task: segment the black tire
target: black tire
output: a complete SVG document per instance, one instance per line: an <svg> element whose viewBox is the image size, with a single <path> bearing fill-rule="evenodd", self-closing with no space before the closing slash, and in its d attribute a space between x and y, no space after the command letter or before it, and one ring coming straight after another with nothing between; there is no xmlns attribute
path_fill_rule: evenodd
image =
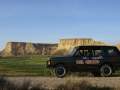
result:
<svg viewBox="0 0 120 90"><path fill-rule="evenodd" d="M100 71L100 76L104 77L108 77L112 75L113 71L111 66L109 65L105 64L101 66Z"/></svg>
<svg viewBox="0 0 120 90"><path fill-rule="evenodd" d="M57 65L55 68L55 74L58 78L62 78L65 77L66 73L67 73L66 68L62 65Z"/></svg>

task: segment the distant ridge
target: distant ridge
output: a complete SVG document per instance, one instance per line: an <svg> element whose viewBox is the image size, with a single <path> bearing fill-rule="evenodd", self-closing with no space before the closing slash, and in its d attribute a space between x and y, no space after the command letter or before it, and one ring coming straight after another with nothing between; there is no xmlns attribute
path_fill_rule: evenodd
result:
<svg viewBox="0 0 120 90"><path fill-rule="evenodd" d="M22 42L8 42L5 47L1 53L1 56L17 56L32 55L49 55L53 52L52 51L56 50L56 49L58 45L59 44L51 44L37 43Z"/></svg>
<svg viewBox="0 0 120 90"><path fill-rule="evenodd" d="M60 39L60 42L57 44L42 43L38 43L22 42L8 42L5 47L1 52L1 56L5 56L3 57L10 56L18 56L33 55L51 55L60 50L68 51L70 49L76 46L87 45L109 45L107 44L106 43L101 41L97 41L93 39L89 38L72 38L70 39Z"/></svg>

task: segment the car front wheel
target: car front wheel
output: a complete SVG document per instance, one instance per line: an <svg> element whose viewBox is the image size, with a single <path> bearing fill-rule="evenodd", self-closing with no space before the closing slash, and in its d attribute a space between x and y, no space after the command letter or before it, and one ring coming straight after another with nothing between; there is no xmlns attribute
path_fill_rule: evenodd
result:
<svg viewBox="0 0 120 90"><path fill-rule="evenodd" d="M59 78L63 78L66 74L66 68L62 65L58 65L57 67L56 65L55 71L55 75Z"/></svg>
<svg viewBox="0 0 120 90"><path fill-rule="evenodd" d="M100 69L100 75L103 77L108 77L112 75L113 71L110 65L104 64L106 65L102 65Z"/></svg>

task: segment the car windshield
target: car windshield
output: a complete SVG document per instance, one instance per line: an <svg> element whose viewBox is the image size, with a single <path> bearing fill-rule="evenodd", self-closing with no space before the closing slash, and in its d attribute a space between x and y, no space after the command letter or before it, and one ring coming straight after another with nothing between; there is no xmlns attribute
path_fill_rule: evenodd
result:
<svg viewBox="0 0 120 90"><path fill-rule="evenodd" d="M76 53L76 48L71 48L68 53L67 55L71 55L70 56L74 55L75 51Z"/></svg>

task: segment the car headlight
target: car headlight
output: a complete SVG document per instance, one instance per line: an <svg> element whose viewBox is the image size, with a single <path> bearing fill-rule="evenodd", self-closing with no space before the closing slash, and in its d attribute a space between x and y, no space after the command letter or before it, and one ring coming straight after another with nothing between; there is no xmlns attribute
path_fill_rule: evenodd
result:
<svg viewBox="0 0 120 90"><path fill-rule="evenodd" d="M49 65L51 65L51 61L50 60L46 63Z"/></svg>

